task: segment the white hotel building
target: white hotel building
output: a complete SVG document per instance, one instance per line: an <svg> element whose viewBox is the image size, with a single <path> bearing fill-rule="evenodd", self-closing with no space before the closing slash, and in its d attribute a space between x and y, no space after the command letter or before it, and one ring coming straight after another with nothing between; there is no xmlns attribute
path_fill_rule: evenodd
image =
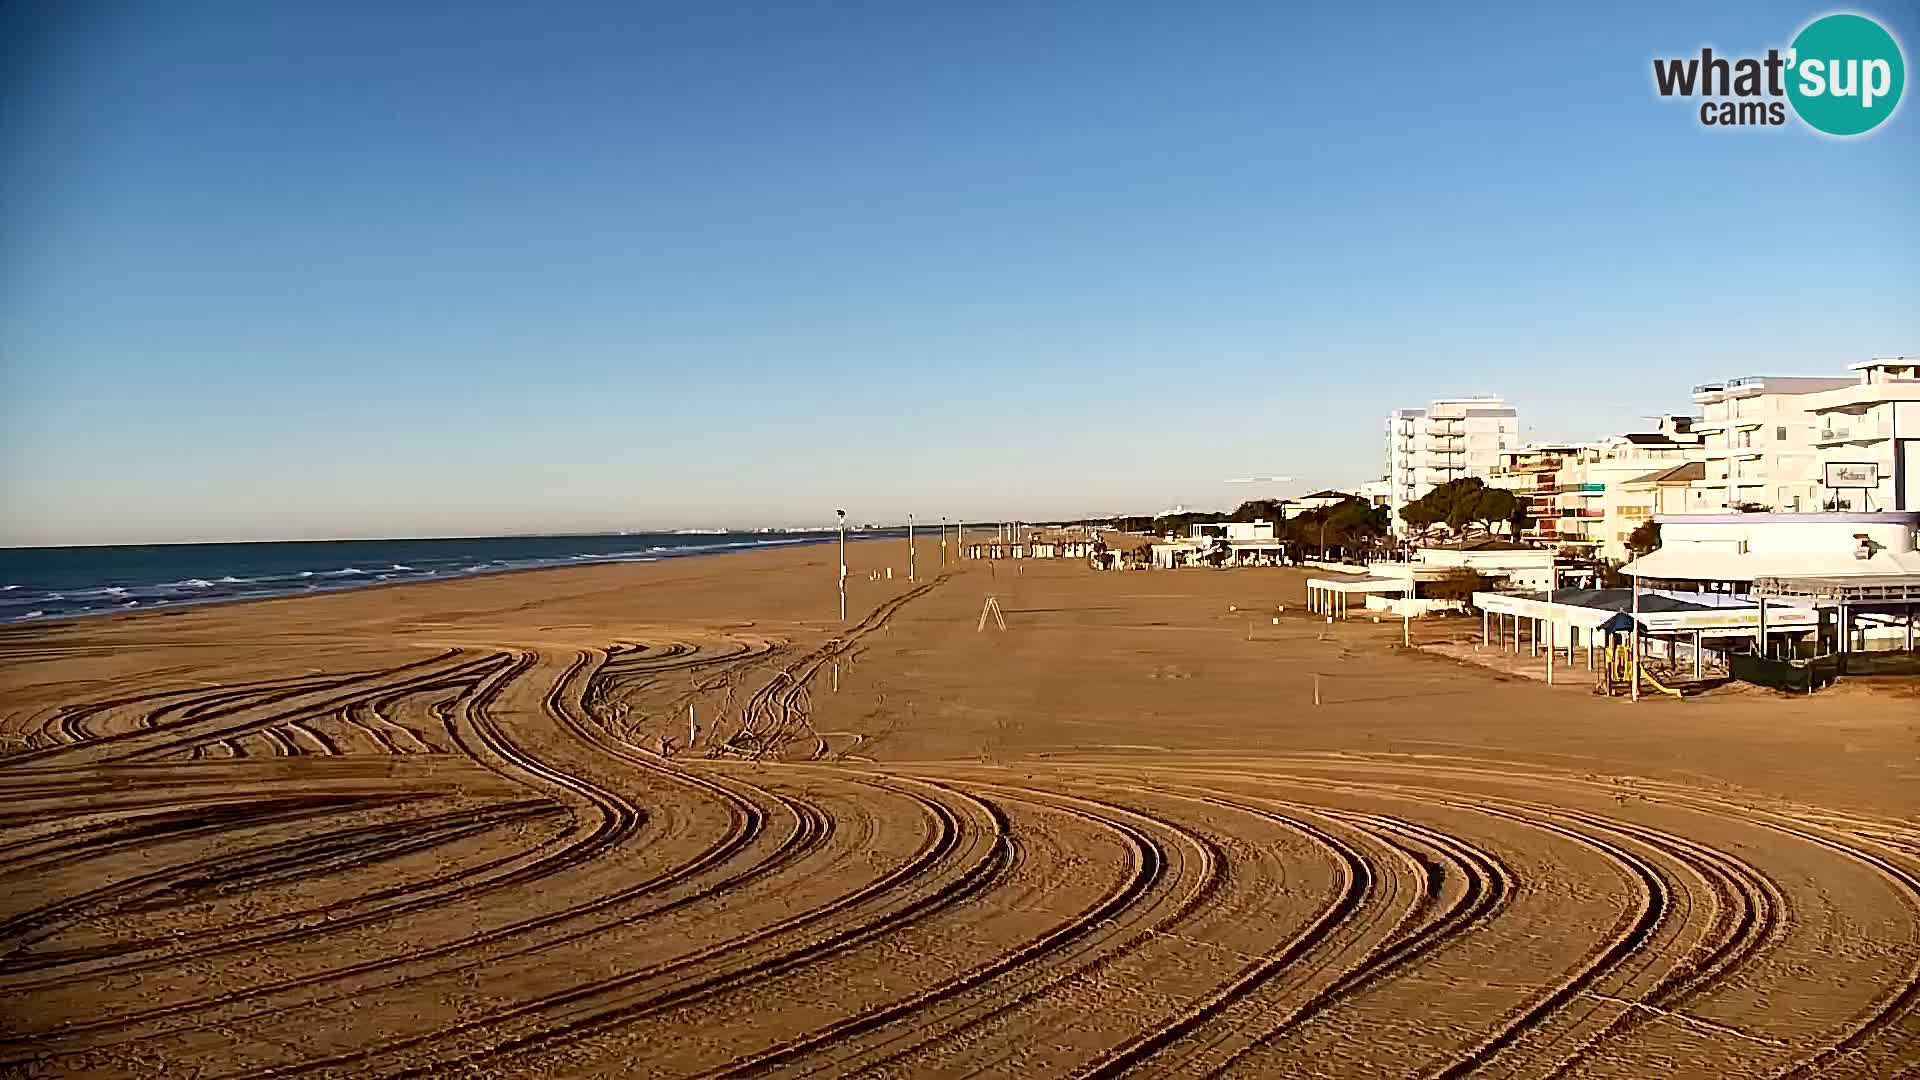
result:
<svg viewBox="0 0 1920 1080"><path fill-rule="evenodd" d="M1823 496L1832 509L1858 511L1920 511L1920 357L1878 358L1852 366L1860 374L1854 384L1805 397L1806 406L1816 422L1812 438L1823 474L1830 472L1832 485Z"/></svg>
<svg viewBox="0 0 1920 1080"><path fill-rule="evenodd" d="M1704 414L1691 428L1701 436L1705 478L1694 483L1703 510L1734 510L1746 505L1784 512L1820 510L1823 492L1816 437L1820 422L1810 408L1818 395L1854 385L1854 378L1752 376L1694 387L1693 398Z"/></svg>
<svg viewBox="0 0 1920 1080"><path fill-rule="evenodd" d="M1486 479L1500 463L1501 452L1520 446L1517 412L1499 397L1471 397L1435 400L1425 408L1397 409L1387 419L1388 504L1394 528L1404 528L1398 513L1403 506L1420 498L1437 485L1470 476Z"/></svg>

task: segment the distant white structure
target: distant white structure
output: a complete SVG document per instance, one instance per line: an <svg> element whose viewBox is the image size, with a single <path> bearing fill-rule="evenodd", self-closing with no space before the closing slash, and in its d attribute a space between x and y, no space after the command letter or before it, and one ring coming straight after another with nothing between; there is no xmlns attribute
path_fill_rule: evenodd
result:
<svg viewBox="0 0 1920 1080"><path fill-rule="evenodd" d="M1494 580L1502 589L1545 590L1556 584L1554 551L1489 539L1420 547L1405 561L1377 561L1366 565L1364 578L1310 578L1307 583L1310 610L1344 618L1353 608L1415 618L1437 611L1462 609L1460 601L1432 599L1421 595L1423 586L1443 580L1461 568Z"/></svg>
<svg viewBox="0 0 1920 1080"><path fill-rule="evenodd" d="M1812 438L1824 491L1823 509L1920 511L1920 359L1911 357L1877 358L1853 366L1859 377L1855 384L1806 396L1803 401L1814 422Z"/></svg>
<svg viewBox="0 0 1920 1080"><path fill-rule="evenodd" d="M1275 539L1275 525L1271 522L1257 520L1249 522L1233 522L1195 523L1190 526L1189 541L1209 542L1216 537L1225 537L1230 544L1272 543Z"/></svg>
<svg viewBox="0 0 1920 1080"><path fill-rule="evenodd" d="M1257 521L1193 523L1187 536L1182 538L1169 537L1151 545L1152 564L1163 569L1203 564L1217 539L1225 539L1229 550L1229 561L1232 565L1269 564L1277 563L1283 554L1283 544L1277 537L1274 522Z"/></svg>
<svg viewBox="0 0 1920 1080"><path fill-rule="evenodd" d="M1820 457L1815 441L1820 422L1810 410L1820 394L1852 386L1856 380L1845 377L1803 377L1752 376L1694 387L1693 398L1704 414L1692 427L1702 436L1702 455L1706 475L1695 487L1709 494L1702 501L1719 504L1709 509L1730 510L1750 505L1784 512L1809 511L1820 509Z"/></svg>
<svg viewBox="0 0 1920 1080"><path fill-rule="evenodd" d="M1424 408L1395 409L1387 419L1388 505L1394 528L1404 528L1398 511L1440 484L1470 476L1487 479L1499 464L1500 452L1520 445L1517 411L1497 396L1436 399Z"/></svg>

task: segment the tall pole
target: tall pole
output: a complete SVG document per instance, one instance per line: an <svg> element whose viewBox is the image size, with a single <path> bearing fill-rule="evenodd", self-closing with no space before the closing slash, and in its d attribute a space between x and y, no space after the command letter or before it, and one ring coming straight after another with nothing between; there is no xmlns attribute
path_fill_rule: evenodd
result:
<svg viewBox="0 0 1920 1080"><path fill-rule="evenodd" d="M847 576L845 526L845 509L836 510L838 518L839 544L839 608L840 620L843 624L846 619L846 580Z"/></svg>
<svg viewBox="0 0 1920 1080"><path fill-rule="evenodd" d="M941 522L940 542L941 564L942 570L947 566L947 519L943 515Z"/></svg>
<svg viewBox="0 0 1920 1080"><path fill-rule="evenodd" d="M1554 653L1557 646L1557 624L1553 619L1554 592L1557 581L1557 566L1550 567L1550 579L1547 600L1549 607L1549 635L1546 670L1546 681L1548 686L1554 685Z"/></svg>
<svg viewBox="0 0 1920 1080"><path fill-rule="evenodd" d="M1632 577L1632 624L1630 636L1631 645L1630 670L1630 700L1637 702L1639 694L1640 654L1640 638L1639 607L1640 598L1638 577L1635 573Z"/></svg>
<svg viewBox="0 0 1920 1080"><path fill-rule="evenodd" d="M914 517L911 511L908 515L909 535L909 552L908 579L911 583L915 578Z"/></svg>

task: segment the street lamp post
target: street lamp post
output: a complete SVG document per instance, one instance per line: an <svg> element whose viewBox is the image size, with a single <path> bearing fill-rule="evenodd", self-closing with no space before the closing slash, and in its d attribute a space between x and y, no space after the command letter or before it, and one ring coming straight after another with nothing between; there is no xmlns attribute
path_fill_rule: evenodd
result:
<svg viewBox="0 0 1920 1080"><path fill-rule="evenodd" d="M846 619L846 592L845 588L847 576L845 526L846 510L840 509L836 511L838 519L839 551L839 609L840 621L844 623Z"/></svg>
<svg viewBox="0 0 1920 1080"><path fill-rule="evenodd" d="M941 558L941 566L943 570L947 564L947 520L944 515L941 520L940 546Z"/></svg>
<svg viewBox="0 0 1920 1080"><path fill-rule="evenodd" d="M915 581L915 556L914 533L914 514L908 513L909 535L909 554L908 577L909 582Z"/></svg>

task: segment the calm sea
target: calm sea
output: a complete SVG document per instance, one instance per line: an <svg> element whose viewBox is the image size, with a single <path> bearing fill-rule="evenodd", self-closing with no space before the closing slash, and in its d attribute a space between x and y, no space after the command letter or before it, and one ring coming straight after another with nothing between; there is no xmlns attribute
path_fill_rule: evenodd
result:
<svg viewBox="0 0 1920 1080"><path fill-rule="evenodd" d="M606 562L649 561L826 541L832 533L640 533L619 535L541 536L416 540L371 540L37 548L0 548L0 623L69 617L187 604L337 590L376 584L470 576L527 569Z"/></svg>

